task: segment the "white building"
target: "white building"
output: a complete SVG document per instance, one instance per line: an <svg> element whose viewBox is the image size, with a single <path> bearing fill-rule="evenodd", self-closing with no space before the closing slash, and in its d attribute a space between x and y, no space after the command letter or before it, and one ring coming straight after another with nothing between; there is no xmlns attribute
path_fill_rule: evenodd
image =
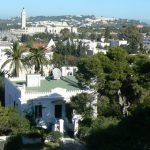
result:
<svg viewBox="0 0 150 150"><path fill-rule="evenodd" d="M128 44L126 40L111 40L113 39L109 40L110 42L110 47L119 46L123 45L127 45Z"/></svg>
<svg viewBox="0 0 150 150"><path fill-rule="evenodd" d="M50 50L55 47L56 47L55 42L54 43L53 39L51 39L46 47L46 49L50 49Z"/></svg>
<svg viewBox="0 0 150 150"><path fill-rule="evenodd" d="M62 26L64 25L58 26L60 25L50 26L51 25L47 26L47 28L46 29L48 33L56 34L60 34L61 30L65 29L66 27L70 32L74 33L77 33L77 28L76 27L68 26Z"/></svg>
<svg viewBox="0 0 150 150"><path fill-rule="evenodd" d="M19 30L11 29L11 32L18 35L19 33L19 35L24 34L30 34L30 35L38 33L43 33L47 32L53 34L60 34L60 31L64 29L65 28L69 29L70 32L77 33L77 27L70 26L65 22L57 22L43 21L35 22L37 23L33 25L35 26L27 27L26 18L27 17L25 9L23 8L22 12L21 13L21 30Z"/></svg>
<svg viewBox="0 0 150 150"><path fill-rule="evenodd" d="M5 106L11 107L15 107L19 109L20 113L32 114L38 126L51 129L55 131L65 132L63 131L65 130L70 130L75 131L78 129L74 129L77 127L76 123L77 123L76 119L79 119L75 117L74 116L74 121L69 120L67 116L66 105L70 102L70 98L75 95L84 92L90 92L80 89L78 86L77 80L74 77L72 72L72 75L68 76L64 76L63 78L56 80L51 79L49 78L45 79L43 78L39 75L27 75L26 78L6 78L5 81ZM74 70L70 68L72 71Z"/></svg>
<svg viewBox="0 0 150 150"><path fill-rule="evenodd" d="M26 19L27 15L26 17L26 12L24 8L23 9L21 13L21 27L22 29L26 29Z"/></svg>
<svg viewBox="0 0 150 150"><path fill-rule="evenodd" d="M64 66L61 68L62 74L62 76L74 76L75 74L78 70L79 69L75 66L71 67L73 66L67 66L69 67Z"/></svg>
<svg viewBox="0 0 150 150"><path fill-rule="evenodd" d="M105 54L107 53L107 50L103 48L105 48L105 46L110 46L110 43L98 42L86 39L74 39L73 42L76 46L79 44L80 41L84 47L85 45L86 49L86 54L89 55L94 55L101 52ZM71 45L72 43L72 41L68 40L70 43ZM64 44L68 43L67 42L66 40Z"/></svg>

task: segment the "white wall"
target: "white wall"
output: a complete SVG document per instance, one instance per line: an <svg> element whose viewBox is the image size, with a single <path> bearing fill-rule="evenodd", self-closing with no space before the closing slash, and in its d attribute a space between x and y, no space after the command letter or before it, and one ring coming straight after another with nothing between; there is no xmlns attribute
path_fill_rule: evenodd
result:
<svg viewBox="0 0 150 150"><path fill-rule="evenodd" d="M25 89L26 88L25 85L19 86L16 85L9 80L11 80L15 81L16 80L21 81L24 79L22 78L14 78L10 79L5 79L5 105L9 107L14 107L14 101L17 108L21 111L30 112L34 111L35 105L42 105L42 111L43 115L42 120L46 122L55 122L55 116L54 112L55 104L61 104L62 106L62 114L63 120L66 116L65 111L65 103L71 102L70 101L70 99L71 97L76 95L76 94L84 92L85 91L80 90L76 90L68 91L66 89L60 88L55 88L48 92L26 92Z"/></svg>
<svg viewBox="0 0 150 150"><path fill-rule="evenodd" d="M61 68L62 74L62 76L66 76L71 75L71 76L75 75L75 72L77 72L78 68L74 66L75 67L70 67L72 66L68 67L70 66L66 67L65 66Z"/></svg>
<svg viewBox="0 0 150 150"><path fill-rule="evenodd" d="M38 33L46 32L46 27L29 27L27 28L26 29L26 30L29 34Z"/></svg>
<svg viewBox="0 0 150 150"><path fill-rule="evenodd" d="M7 79L6 78L4 82L5 84L5 106L10 107L17 107L20 111L21 109L21 100L20 102L21 98L20 100L21 96L21 90L13 85L12 82Z"/></svg>

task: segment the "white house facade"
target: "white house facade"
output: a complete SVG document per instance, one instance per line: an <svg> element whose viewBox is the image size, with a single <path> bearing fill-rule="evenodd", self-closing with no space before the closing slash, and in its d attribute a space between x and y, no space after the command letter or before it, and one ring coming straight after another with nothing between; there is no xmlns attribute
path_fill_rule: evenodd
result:
<svg viewBox="0 0 150 150"><path fill-rule="evenodd" d="M66 105L70 102L70 98L75 95L84 92L91 92L89 91L83 90L78 87L78 85L77 81L73 75L73 72L72 75L68 76L62 76L59 80L55 80L51 78L44 78L39 75L27 75L26 77L10 78L5 78L5 106L18 108L20 112L21 113L32 114L38 126L39 126L57 131L57 130L63 133L66 129L68 130L75 131L77 126L76 123L77 122L75 117L74 116L75 121L70 121L67 116Z"/></svg>

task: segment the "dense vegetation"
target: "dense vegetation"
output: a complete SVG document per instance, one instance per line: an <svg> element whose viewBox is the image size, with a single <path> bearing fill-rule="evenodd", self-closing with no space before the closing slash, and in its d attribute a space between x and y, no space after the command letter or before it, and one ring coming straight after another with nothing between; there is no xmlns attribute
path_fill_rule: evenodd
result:
<svg viewBox="0 0 150 150"><path fill-rule="evenodd" d="M86 56L79 61L78 66L78 71L76 76L79 81L80 85L85 88L92 88L96 94L98 92L98 99L97 103L98 115L97 120L92 117L92 105L93 98L85 94L80 94L72 98L72 106L76 111L78 113L82 115L82 121L80 121L80 129L78 134L79 138L87 142L88 149L95 150L108 150L133 149L131 150L137 149L141 150L144 149L146 150L149 146L150 141L149 136L149 131L148 126L150 125L148 120L149 118L150 106L149 108L150 98L149 92L150 86L150 60L147 54L129 55L126 51L119 47L115 47L110 49L106 55L100 53L91 57Z"/></svg>
<svg viewBox="0 0 150 150"><path fill-rule="evenodd" d="M0 122L0 135L7 135L11 134L28 133L30 131L30 127L29 122L25 117L20 117L19 113L16 109L12 108L10 108L0 107L0 115L1 113Z"/></svg>

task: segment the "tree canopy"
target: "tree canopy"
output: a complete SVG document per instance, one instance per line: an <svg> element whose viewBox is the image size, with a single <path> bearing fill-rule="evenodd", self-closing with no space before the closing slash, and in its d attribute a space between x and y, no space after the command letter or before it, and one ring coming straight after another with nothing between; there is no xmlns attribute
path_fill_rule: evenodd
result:
<svg viewBox="0 0 150 150"><path fill-rule="evenodd" d="M129 44L126 49L129 53L136 53L142 50L143 50L143 37L139 30L139 29L134 26L129 26L122 30L122 38L127 40Z"/></svg>
<svg viewBox="0 0 150 150"><path fill-rule="evenodd" d="M115 47L110 49L106 55L100 53L91 57L87 56L81 58L78 64L78 71L76 77L79 81L81 87L88 89L93 89L98 92L97 109L98 115L97 119L93 118L89 119L82 115L83 119L79 124L79 130L78 135L81 139L86 141L88 149L90 150L94 149L101 150L109 149L107 150L126 149L138 149L140 150L149 148L148 121L150 98L149 92L150 88L150 60L148 55L146 54L129 55L125 50L119 47ZM73 104L76 103L74 108L82 114L86 113L87 107L89 96L88 97L82 94L73 98Z"/></svg>
<svg viewBox="0 0 150 150"><path fill-rule="evenodd" d="M31 47L30 49L30 53L27 57L27 59L29 63L31 66L34 65L35 73L37 73L41 72L41 74L43 70L41 69L43 69L43 65L47 65L49 62L45 55L43 48L35 48Z"/></svg>
<svg viewBox="0 0 150 150"><path fill-rule="evenodd" d="M128 115L125 113L128 113L126 109L130 107L131 105L135 103L139 103L139 101L142 97L145 90L149 89L149 78L150 80L149 73L149 60L148 56L144 55L138 55L136 56L128 55L126 51L119 47L114 47L116 48L111 48L106 55L100 53L91 57L85 57L80 60L78 64L78 71L76 75L77 78L82 87L88 87L93 88L98 91L100 100L102 96L108 97L108 100L109 98L111 104L115 104L119 108L123 115ZM93 80L95 84L91 84L93 83Z"/></svg>
<svg viewBox="0 0 150 150"><path fill-rule="evenodd" d="M18 42L13 43L13 46L9 49L5 49L5 53L8 59L2 64L1 69L3 69L8 63L9 65L9 67L12 72L13 75L15 76L19 76L19 70L21 70L23 69L21 68L26 66L26 61L23 56L23 54L26 50L21 47ZM14 71L14 75L13 73Z"/></svg>

